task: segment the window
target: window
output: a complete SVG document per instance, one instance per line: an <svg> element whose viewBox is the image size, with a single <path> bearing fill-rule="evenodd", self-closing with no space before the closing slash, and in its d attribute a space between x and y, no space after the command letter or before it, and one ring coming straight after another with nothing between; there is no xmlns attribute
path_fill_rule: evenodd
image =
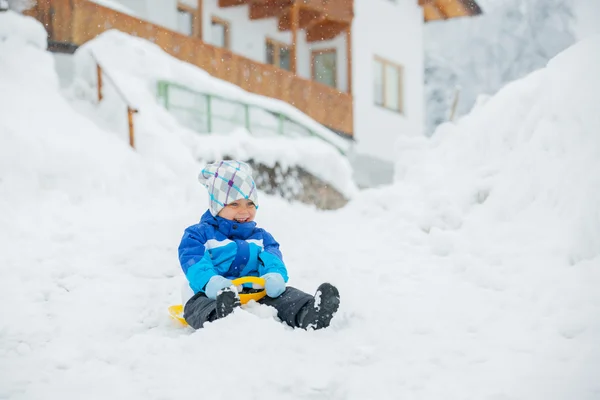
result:
<svg viewBox="0 0 600 400"><path fill-rule="evenodd" d="M328 49L326 50L313 50L312 55L312 79L316 81L332 87L337 87L337 53L336 49Z"/></svg>
<svg viewBox="0 0 600 400"><path fill-rule="evenodd" d="M183 4L179 4L177 10L177 27L178 31L188 36L192 36L194 32L194 19L195 9L192 8Z"/></svg>
<svg viewBox="0 0 600 400"><path fill-rule="evenodd" d="M229 22L214 16L211 19L211 44L215 45L215 46L229 49L230 45L230 41L229 39L230 33Z"/></svg>
<svg viewBox="0 0 600 400"><path fill-rule="evenodd" d="M403 105L403 68L399 65L385 60L379 57L375 57L374 64L374 100L376 104L394 111L404 112Z"/></svg>
<svg viewBox="0 0 600 400"><path fill-rule="evenodd" d="M266 46L266 63L273 65L286 70L291 70L291 55L290 48L288 45L275 41L271 39L267 39Z"/></svg>

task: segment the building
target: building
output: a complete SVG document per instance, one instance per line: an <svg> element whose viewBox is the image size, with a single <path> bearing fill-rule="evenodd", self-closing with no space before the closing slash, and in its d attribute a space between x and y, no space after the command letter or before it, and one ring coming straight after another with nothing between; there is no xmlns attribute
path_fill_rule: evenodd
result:
<svg viewBox="0 0 600 400"><path fill-rule="evenodd" d="M105 30L118 29L153 41L171 54L205 69L214 76L230 81L249 91L287 101L320 123L356 143L356 151L375 160L393 161L394 143L399 135L422 135L424 130L423 25L428 21L480 14L481 10L473 0L131 0L41 0L30 13L44 23L48 30L50 50L68 53Z"/></svg>

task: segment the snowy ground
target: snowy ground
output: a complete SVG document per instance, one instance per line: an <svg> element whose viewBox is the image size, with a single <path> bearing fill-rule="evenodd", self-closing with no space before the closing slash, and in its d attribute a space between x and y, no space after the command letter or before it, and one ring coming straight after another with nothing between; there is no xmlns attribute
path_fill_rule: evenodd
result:
<svg viewBox="0 0 600 400"><path fill-rule="evenodd" d="M1 14L0 29L0 299L0 399L181 399L185 398L304 399L440 399L451 400L566 399L591 400L600 398L600 294L600 152L598 100L600 82L589 80L600 66L600 38L589 40L556 59L550 67L510 86L458 125L444 126L433 139L403 143L395 186L360 193L345 209L329 213L263 195L257 220L281 242L292 285L310 292L325 279L339 286L343 304L330 329L316 332L295 331L275 321L269 307L251 307L196 332L176 325L166 314L167 305L178 303L182 277L175 252L184 228L196 221L207 206L204 194L194 178L197 166L184 145L168 147L168 154L133 152L114 134L62 97L48 55L39 48L44 36L39 25ZM563 85L562 76L578 77Z"/></svg>

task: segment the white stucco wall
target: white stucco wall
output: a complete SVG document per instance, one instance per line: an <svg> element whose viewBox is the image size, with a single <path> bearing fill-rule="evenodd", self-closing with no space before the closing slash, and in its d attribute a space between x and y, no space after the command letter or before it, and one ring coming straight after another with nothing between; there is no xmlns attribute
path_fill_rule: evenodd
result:
<svg viewBox="0 0 600 400"><path fill-rule="evenodd" d="M177 0L162 0L158 1L154 0L118 0L119 3L132 10L138 17L158 25L161 25L173 30L177 30Z"/></svg>
<svg viewBox="0 0 600 400"><path fill-rule="evenodd" d="M394 145L399 135L422 135L424 127L423 14L416 0L355 0L355 15L352 38L353 60L354 128L354 134L357 141L356 151L390 161L394 159ZM400 65L404 68L403 92L404 115L376 105L374 101L373 78L373 60L376 55Z"/></svg>

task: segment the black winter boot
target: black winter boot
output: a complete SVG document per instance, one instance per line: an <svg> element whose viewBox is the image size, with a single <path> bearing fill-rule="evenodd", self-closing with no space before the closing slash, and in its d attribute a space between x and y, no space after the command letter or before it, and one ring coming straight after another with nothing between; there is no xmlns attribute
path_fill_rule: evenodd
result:
<svg viewBox="0 0 600 400"><path fill-rule="evenodd" d="M339 308L340 298L339 292L336 287L335 287L329 283L324 283L319 286L313 299L310 300L300 311L297 319L299 327L308 330L310 327L316 330L328 327L331 320Z"/></svg>
<svg viewBox="0 0 600 400"><path fill-rule="evenodd" d="M225 288L217 295L216 300L216 318L219 319L225 317L233 312L234 308L238 307L241 305L238 293L230 288Z"/></svg>

